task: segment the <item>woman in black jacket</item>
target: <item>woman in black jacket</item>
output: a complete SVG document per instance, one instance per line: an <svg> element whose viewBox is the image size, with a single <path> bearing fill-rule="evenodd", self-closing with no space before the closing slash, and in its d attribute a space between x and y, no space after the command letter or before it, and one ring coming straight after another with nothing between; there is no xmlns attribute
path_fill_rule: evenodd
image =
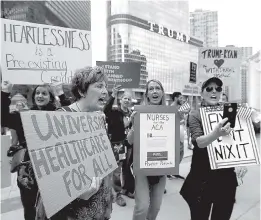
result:
<svg viewBox="0 0 261 220"><path fill-rule="evenodd" d="M120 206L126 206L126 202L120 194L124 194L131 198L134 198L134 178L131 171L131 166L132 146L128 143L126 139L126 135L128 130L131 126L131 118L132 112L128 109L131 103L132 97L131 93L126 90L120 99L120 105L118 105L117 100L118 92L121 86L116 86L113 88L113 92L104 109L105 114L108 127L108 132L113 149L115 158L119 165L118 169L114 170L113 177L114 189L117 194L116 203ZM120 175L121 177L121 167L122 169L123 184L121 184Z"/></svg>
<svg viewBox="0 0 261 220"><path fill-rule="evenodd" d="M17 134L19 143L19 148L26 149L23 161L17 166L15 170L18 174L17 183L20 190L21 200L23 205L24 211L24 216L25 220L35 220L35 204L38 188L30 160L27 148L24 132L22 124L20 112L16 111L11 113L9 111L9 106L11 102L9 97L11 92L12 86L10 83L5 81L2 86L1 97L1 126L10 128L15 130ZM30 110L54 111L56 110L55 101L55 97L52 88L48 85L40 85L35 88L32 95L32 100L33 106ZM65 95L60 93L59 99L63 105L68 105L69 101L65 97Z"/></svg>

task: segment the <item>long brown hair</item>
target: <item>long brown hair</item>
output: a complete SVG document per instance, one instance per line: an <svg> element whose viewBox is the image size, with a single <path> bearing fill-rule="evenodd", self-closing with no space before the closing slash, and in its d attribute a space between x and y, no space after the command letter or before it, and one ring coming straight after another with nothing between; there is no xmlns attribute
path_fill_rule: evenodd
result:
<svg viewBox="0 0 261 220"><path fill-rule="evenodd" d="M143 105L150 105L150 103L147 94L148 96L148 87L151 82L154 82L160 85L161 89L163 93L162 99L159 105L163 105L166 106L166 101L165 92L162 84L159 80L153 79L151 81L150 79L147 83L145 89L146 87L146 90L144 94L143 103Z"/></svg>

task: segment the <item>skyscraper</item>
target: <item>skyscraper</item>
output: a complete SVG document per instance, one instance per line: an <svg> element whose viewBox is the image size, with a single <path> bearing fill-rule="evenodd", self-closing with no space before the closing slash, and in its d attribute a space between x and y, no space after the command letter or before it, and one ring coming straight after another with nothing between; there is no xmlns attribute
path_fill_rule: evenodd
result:
<svg viewBox="0 0 261 220"><path fill-rule="evenodd" d="M199 9L192 12L190 14L190 35L195 37L203 41L204 42L204 46L209 47L218 47L218 12L216 11L212 11Z"/></svg>
<svg viewBox="0 0 261 220"><path fill-rule="evenodd" d="M86 0L82 1L1 1L1 17L13 20L25 21L34 23L51 25L71 28L85 30L91 30L91 2Z"/></svg>
<svg viewBox="0 0 261 220"><path fill-rule="evenodd" d="M199 96L200 94L196 93L196 89L191 91L187 90L189 79L190 62L198 63L198 48L203 46L203 42L193 37L189 37L189 11L188 2L182 1L144 1L122 0L112 0L108 2L108 19L107 24L108 42L107 55L109 61L128 62L142 62L141 70L140 87L136 90L143 89L147 80L152 79L157 79L162 82L165 90L169 94L175 91L185 92L187 96ZM170 101L170 95L166 98Z"/></svg>
<svg viewBox="0 0 261 220"><path fill-rule="evenodd" d="M248 85L247 87L248 81L248 66L249 62L247 62L248 58L252 56L252 47L241 47L242 57L241 74L241 101L245 103L247 102L248 92Z"/></svg>

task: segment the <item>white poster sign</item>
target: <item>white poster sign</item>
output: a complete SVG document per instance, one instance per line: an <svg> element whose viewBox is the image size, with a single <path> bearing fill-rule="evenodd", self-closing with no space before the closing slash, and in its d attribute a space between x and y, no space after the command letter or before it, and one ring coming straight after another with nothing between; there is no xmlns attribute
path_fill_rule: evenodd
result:
<svg viewBox="0 0 261 220"><path fill-rule="evenodd" d="M5 19L1 19L1 64L3 76L3 80L8 80L14 84L39 84L50 83L54 80L64 83L70 83L72 77L73 77L75 70L92 65L92 53L91 32L89 31L46 25L39 24Z"/></svg>
<svg viewBox="0 0 261 220"><path fill-rule="evenodd" d="M214 48L210 47L206 48L205 47L199 49L199 74L200 74L204 75L203 79L207 79L212 77L216 77L220 78L223 82L228 82L232 84L238 81L238 78L240 78L240 67L242 59L242 54L240 48L232 47L222 47Z"/></svg>
<svg viewBox="0 0 261 220"><path fill-rule="evenodd" d="M250 116L251 116L251 111L241 107L238 111L235 126L229 136L225 137L221 137L213 142L208 147L208 152L211 169L230 168L228 167L244 166L255 165L260 164L260 156L254 130ZM223 106L218 107L209 107L201 108L200 111L204 132L204 134L209 134L222 119L223 113Z"/></svg>
<svg viewBox="0 0 261 220"><path fill-rule="evenodd" d="M175 166L175 121L175 114L167 113L140 113L140 146L142 146L140 149L140 168L170 168Z"/></svg>

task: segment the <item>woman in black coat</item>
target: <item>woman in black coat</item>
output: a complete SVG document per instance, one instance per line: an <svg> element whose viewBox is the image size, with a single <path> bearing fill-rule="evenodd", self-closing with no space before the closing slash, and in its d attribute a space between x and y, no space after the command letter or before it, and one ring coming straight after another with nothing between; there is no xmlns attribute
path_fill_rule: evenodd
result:
<svg viewBox="0 0 261 220"><path fill-rule="evenodd" d="M20 112L16 111L10 113L9 108L11 101L9 97L11 92L12 86L10 83L5 81L2 86L1 97L1 127L7 127L16 131L18 138L19 146L15 149L26 149L23 158L22 162L14 170L18 173L17 183L20 190L21 200L23 205L24 211L24 220L35 220L35 203L38 191L38 187L34 175L28 152L23 128L21 118ZM55 98L52 88L48 85L40 85L35 88L32 95L32 100L33 106L31 110L56 111ZM69 105L70 103L65 97L65 95L60 93L59 97L62 105Z"/></svg>

